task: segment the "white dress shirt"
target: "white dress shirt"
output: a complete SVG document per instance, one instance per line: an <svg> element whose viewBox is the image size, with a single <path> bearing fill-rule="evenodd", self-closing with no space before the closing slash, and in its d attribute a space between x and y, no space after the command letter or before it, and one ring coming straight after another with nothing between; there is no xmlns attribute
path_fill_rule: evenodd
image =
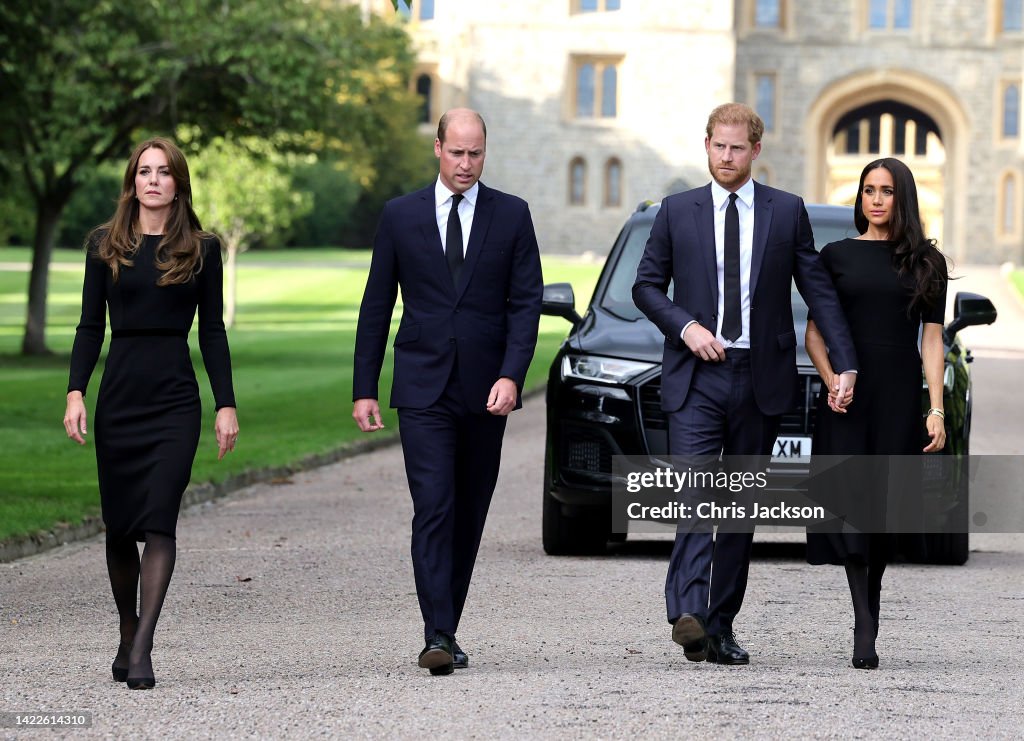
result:
<svg viewBox="0 0 1024 741"><path fill-rule="evenodd" d="M718 296L716 339L725 347L750 349L750 281L754 219L754 184L752 179L748 179L746 183L737 190L736 204L739 220L740 258L740 276L742 332L735 341L724 340L721 331L725 308L724 285L724 232L726 211L728 207L730 192L713 180L711 186L714 210L715 243L717 268Z"/></svg>
<svg viewBox="0 0 1024 741"><path fill-rule="evenodd" d="M435 213L443 251L446 253L447 227L454 193L444 186L438 176L435 186ZM479 191L479 183L475 182L473 186L462 194L464 197L457 207L462 229L463 243L463 255L465 255L475 212L475 205Z"/></svg>

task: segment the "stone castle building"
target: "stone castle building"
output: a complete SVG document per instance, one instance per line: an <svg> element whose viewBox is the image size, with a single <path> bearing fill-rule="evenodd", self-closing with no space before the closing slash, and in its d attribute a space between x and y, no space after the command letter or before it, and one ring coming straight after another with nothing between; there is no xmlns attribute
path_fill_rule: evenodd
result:
<svg viewBox="0 0 1024 741"><path fill-rule="evenodd" d="M423 129L431 130L443 109L464 105L481 111L488 123L488 156L483 181L526 198L531 204L543 251L605 253L622 223L638 202L708 182L703 128L711 108L734 99L752 105L767 122L763 150L753 169L757 180L802 194L808 202L853 203L860 169L875 157L890 155L905 160L917 178L927 229L958 262L1024 261L1024 138L1021 117L1024 58L1023 0L711 0L416 0L401 12L417 48L419 67L413 83L423 99ZM394 14L390 0L359 0L366 10Z"/></svg>

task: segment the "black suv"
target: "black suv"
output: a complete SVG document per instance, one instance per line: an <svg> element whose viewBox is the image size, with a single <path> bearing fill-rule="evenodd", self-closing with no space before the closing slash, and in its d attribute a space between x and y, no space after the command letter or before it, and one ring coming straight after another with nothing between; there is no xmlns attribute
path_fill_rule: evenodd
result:
<svg viewBox="0 0 1024 741"><path fill-rule="evenodd" d="M587 311L579 317L570 283L545 285L543 313L567 318L573 326L551 365L547 390L547 421L543 501L543 547L548 554L602 553L609 541L626 539L624 533L612 533L612 457L618 455L661 457L668 454L667 419L659 404L663 337L632 302L632 289L638 265L660 205L645 202L630 216L611 249ZM944 380L947 441L944 453L967 460L971 422L971 355L955 334L965 326L993 323L997 312L987 297L958 292L954 304L954 319L944 330L946 357ZM814 405L821 382L801 343L797 353L801 388L797 407L783 417L772 460L780 466L810 460ZM951 516L963 523L949 532L924 534L907 558L921 562L963 564L968 558L966 464L958 476L963 482L956 502L950 502ZM827 243L856 235L852 207L808 204L807 208L818 249ZM794 287L793 310L798 339L802 342L807 309ZM927 387L923 383L922 408L928 408Z"/></svg>

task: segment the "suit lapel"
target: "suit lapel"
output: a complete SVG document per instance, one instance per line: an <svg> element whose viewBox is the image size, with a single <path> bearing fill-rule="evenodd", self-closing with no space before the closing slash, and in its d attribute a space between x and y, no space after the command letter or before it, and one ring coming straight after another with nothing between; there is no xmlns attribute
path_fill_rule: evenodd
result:
<svg viewBox="0 0 1024 741"><path fill-rule="evenodd" d="M701 253L709 283L712 306L718 307L718 277L714 217L714 206L710 184L701 191L702 195L694 203L695 208L694 215Z"/></svg>
<svg viewBox="0 0 1024 741"><path fill-rule="evenodd" d="M494 193L480 182L465 259L461 272L459 285L456 291L456 296L460 298L467 286L479 257L494 212L496 201Z"/></svg>
<svg viewBox="0 0 1024 741"><path fill-rule="evenodd" d="M755 182L754 215L749 296L753 299L766 248L768 236L770 230L773 212L771 198L769 192Z"/></svg>
<svg viewBox="0 0 1024 741"><path fill-rule="evenodd" d="M454 296L455 291L448 268L444 250L437 223L434 189L432 185L419 192L420 197L423 202L418 214L418 219L425 246L428 253L426 261L436 279Z"/></svg>

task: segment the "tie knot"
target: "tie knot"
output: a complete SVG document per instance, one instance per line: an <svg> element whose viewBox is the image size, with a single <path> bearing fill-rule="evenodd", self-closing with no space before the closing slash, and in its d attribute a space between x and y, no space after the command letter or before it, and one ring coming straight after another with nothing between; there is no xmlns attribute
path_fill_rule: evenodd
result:
<svg viewBox="0 0 1024 741"><path fill-rule="evenodd" d="M738 198L738 194L734 192L729 194L729 197L730 205L735 204L735 203Z"/></svg>
<svg viewBox="0 0 1024 741"><path fill-rule="evenodd" d="M452 199L452 208L457 209L459 204L464 197L464 194L453 194Z"/></svg>

